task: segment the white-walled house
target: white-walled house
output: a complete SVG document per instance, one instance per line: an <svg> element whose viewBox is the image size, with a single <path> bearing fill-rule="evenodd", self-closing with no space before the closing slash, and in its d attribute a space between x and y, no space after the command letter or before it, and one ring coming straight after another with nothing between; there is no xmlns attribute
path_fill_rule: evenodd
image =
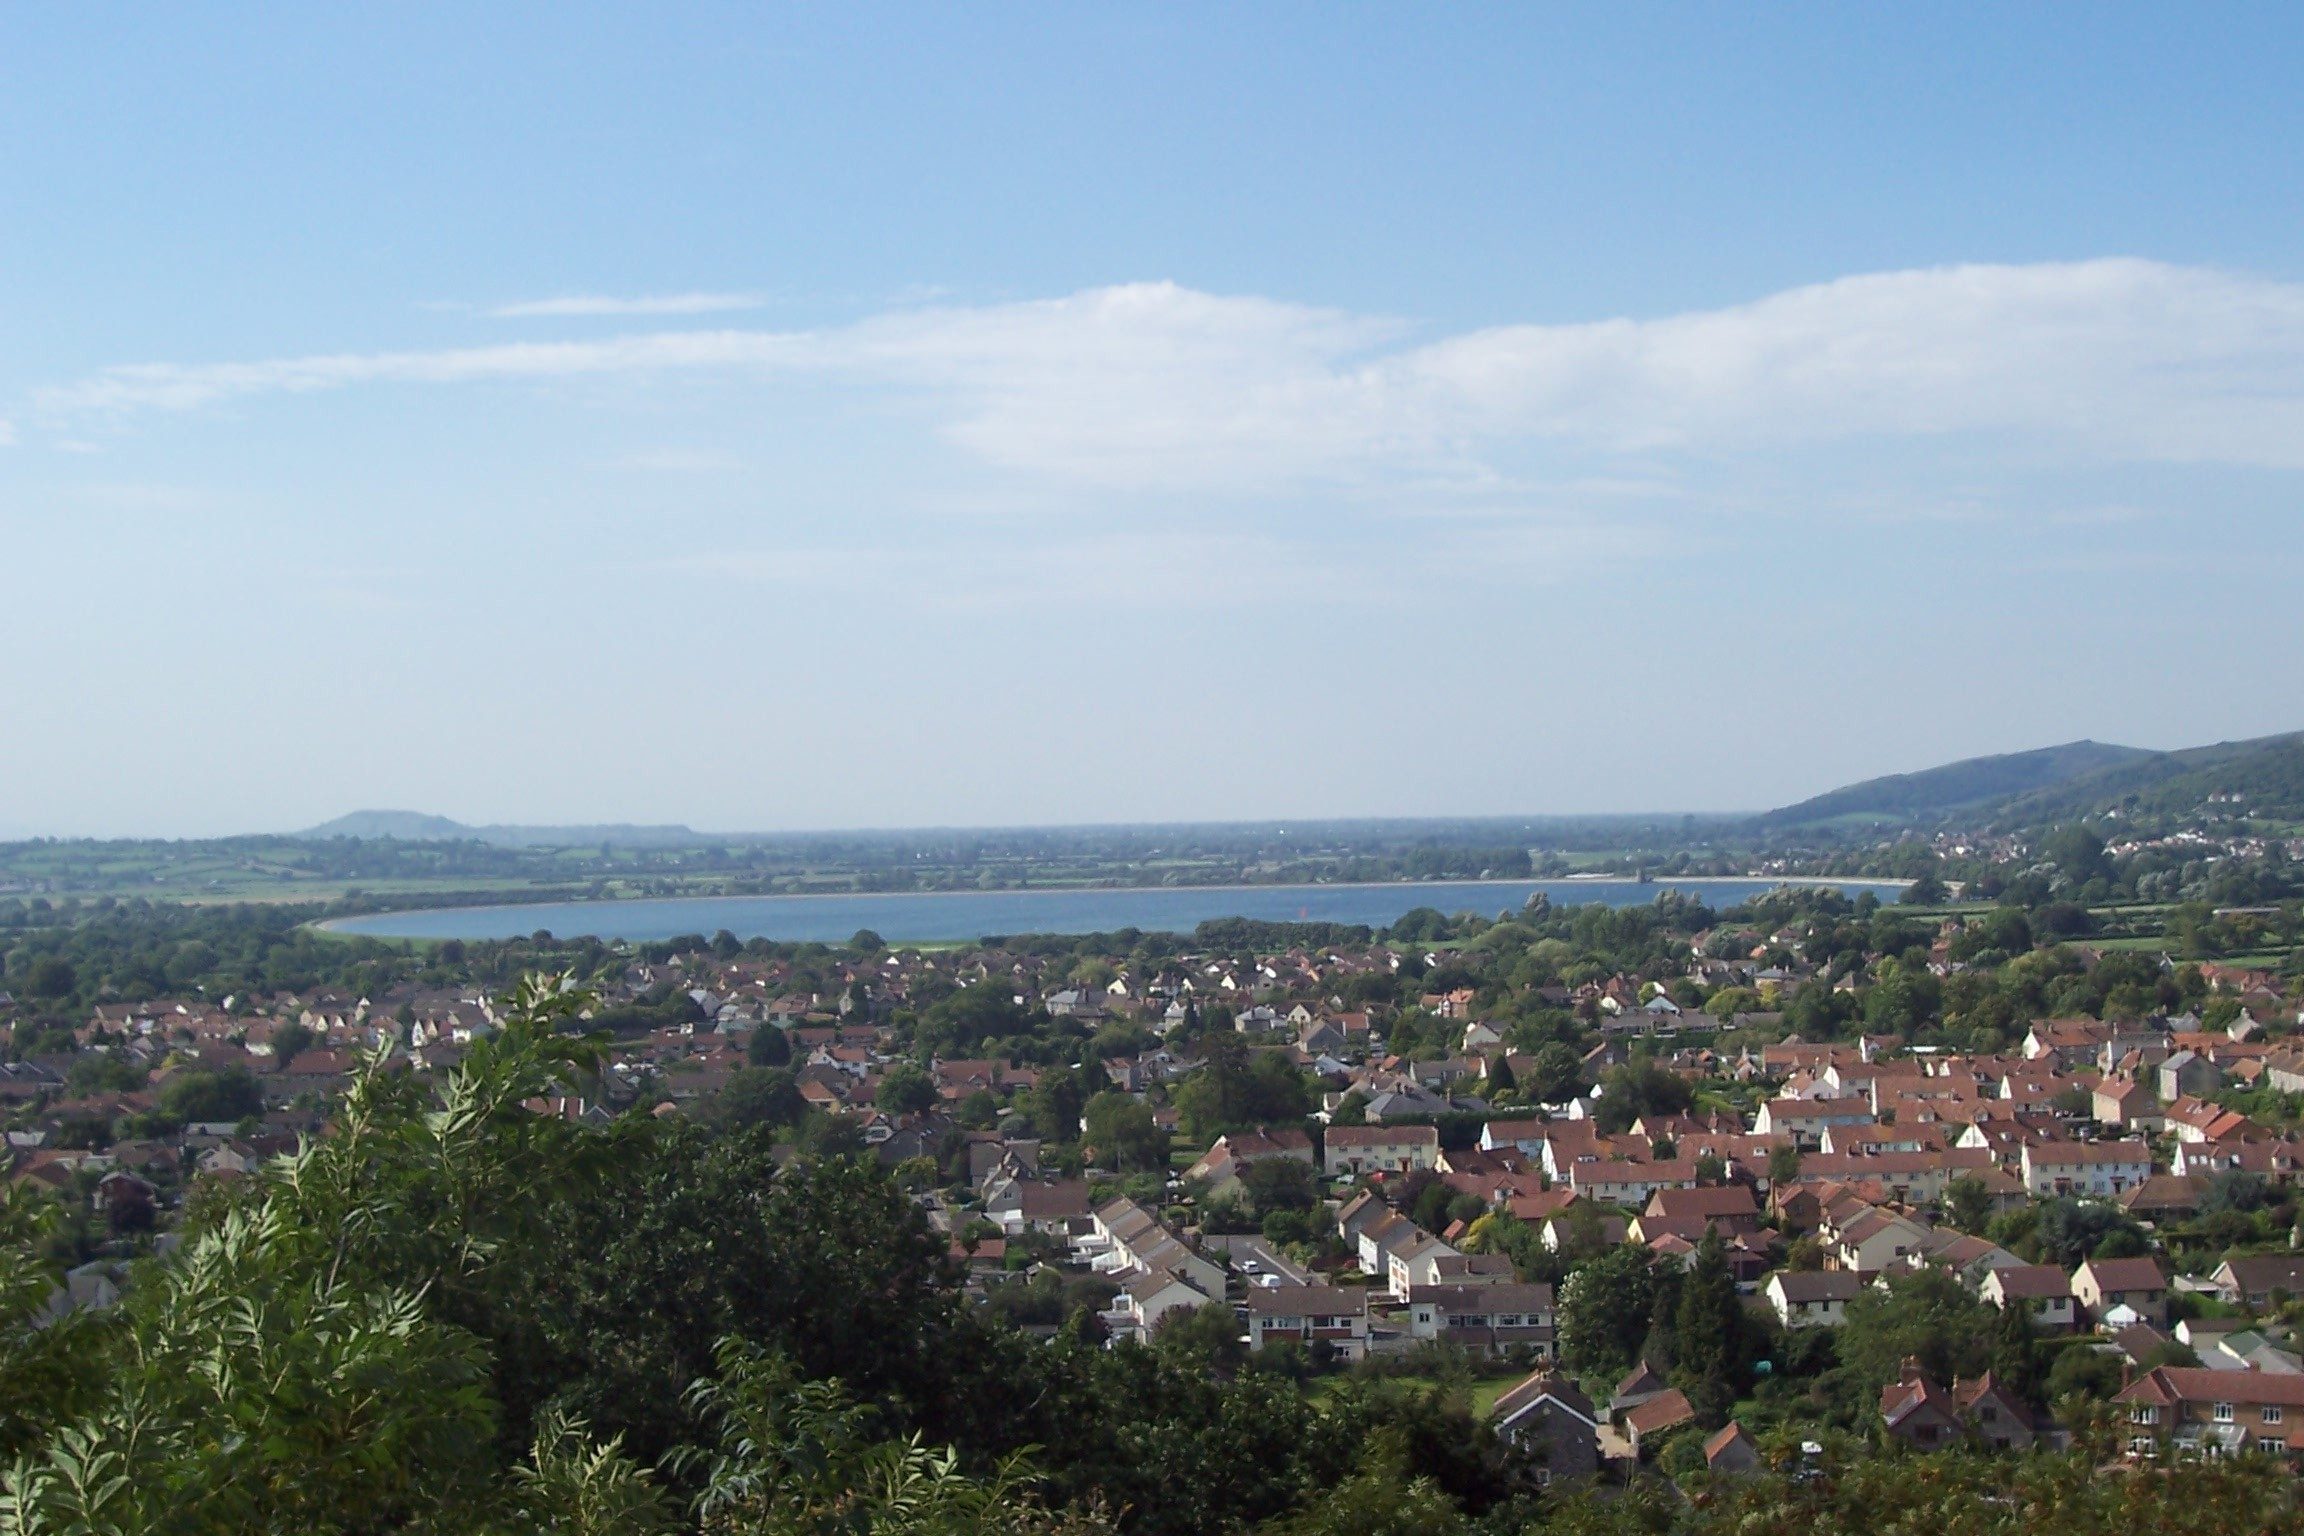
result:
<svg viewBox="0 0 2304 1536"><path fill-rule="evenodd" d="M2095 1195L2110 1197L2144 1182L2153 1172L2148 1145L2140 1140L2097 1142L2037 1142L2025 1144L2020 1154L2021 1176L2027 1192L2036 1198Z"/></svg>

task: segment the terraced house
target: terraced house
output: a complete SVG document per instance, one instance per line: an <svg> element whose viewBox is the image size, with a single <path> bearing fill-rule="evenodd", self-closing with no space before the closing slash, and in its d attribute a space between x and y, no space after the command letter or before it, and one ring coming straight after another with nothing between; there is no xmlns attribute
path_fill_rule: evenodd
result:
<svg viewBox="0 0 2304 1536"><path fill-rule="evenodd" d="M1554 1293L1549 1285L1511 1283L1415 1286L1408 1294L1410 1333L1417 1340L1447 1340L1476 1354L1495 1356L1525 1349L1541 1361L1552 1357L1555 1329Z"/></svg>
<svg viewBox="0 0 2304 1536"><path fill-rule="evenodd" d="M1325 1344L1339 1360L1356 1361L1366 1354L1368 1334L1368 1293L1364 1287L1286 1286L1252 1287L1247 1298L1250 1348L1259 1351L1276 1342L1289 1341L1306 1345Z"/></svg>

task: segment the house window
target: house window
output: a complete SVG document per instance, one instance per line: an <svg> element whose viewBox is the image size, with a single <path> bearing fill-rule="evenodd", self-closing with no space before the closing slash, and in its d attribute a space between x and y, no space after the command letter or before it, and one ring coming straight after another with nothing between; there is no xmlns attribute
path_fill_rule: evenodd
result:
<svg viewBox="0 0 2304 1536"><path fill-rule="evenodd" d="M2154 1425L2158 1423L2159 1413L2157 1407L2140 1405L2133 1408L2131 1416L2132 1422L2139 1425Z"/></svg>
<svg viewBox="0 0 2304 1536"><path fill-rule="evenodd" d="M2228 1424L2234 1422L2234 1409L2232 1404L2228 1402L2217 1402L2213 1408L2213 1421L2220 1424Z"/></svg>
<svg viewBox="0 0 2304 1536"><path fill-rule="evenodd" d="M2267 1425L2279 1424L2283 1422L2283 1408L2278 1405L2266 1405L2260 1409L2260 1422Z"/></svg>

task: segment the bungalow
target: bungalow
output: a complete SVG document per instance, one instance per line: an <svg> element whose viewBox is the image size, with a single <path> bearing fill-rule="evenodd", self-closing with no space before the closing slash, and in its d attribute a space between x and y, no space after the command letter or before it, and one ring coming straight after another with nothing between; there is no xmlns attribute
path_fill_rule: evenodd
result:
<svg viewBox="0 0 2304 1536"><path fill-rule="evenodd" d="M1538 1371L1498 1396L1491 1410L1491 1422L1496 1434L1531 1454L1537 1463L1536 1479L1540 1485L1587 1479L1599 1470L1598 1416L1590 1400L1571 1383L1546 1371Z"/></svg>
<svg viewBox="0 0 2304 1536"><path fill-rule="evenodd" d="M2020 1154L2021 1177L2027 1191L2036 1198L2072 1195L2114 1196L2150 1177L2152 1170L2148 1145L2141 1141L2113 1141L2109 1142L2048 1142L2025 1145Z"/></svg>
<svg viewBox="0 0 2304 1536"><path fill-rule="evenodd" d="M2115 1309L2125 1308L2132 1316L2122 1320L2127 1323L2139 1321L2158 1327L2164 1324L2170 1282L2157 1260L2149 1257L2084 1260L2071 1279L2073 1299L2102 1328Z"/></svg>
<svg viewBox="0 0 2304 1536"><path fill-rule="evenodd" d="M1325 1344L1340 1360L1357 1361L1365 1356L1368 1338L1368 1294L1365 1288L1309 1285L1252 1286L1247 1297L1250 1349L1260 1351L1270 1344L1284 1339L1308 1345Z"/></svg>
<svg viewBox="0 0 2304 1536"><path fill-rule="evenodd" d="M1434 1126L1330 1126L1324 1136L1324 1170L1329 1177L1358 1177L1373 1173L1403 1174L1414 1170L1435 1168L1439 1153L1439 1132Z"/></svg>

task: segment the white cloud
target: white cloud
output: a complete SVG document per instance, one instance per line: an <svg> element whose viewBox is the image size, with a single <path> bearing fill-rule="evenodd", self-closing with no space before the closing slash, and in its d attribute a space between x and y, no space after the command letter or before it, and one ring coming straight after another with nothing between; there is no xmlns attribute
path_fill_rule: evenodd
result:
<svg viewBox="0 0 2304 1536"><path fill-rule="evenodd" d="M947 438L986 461L1062 480L1132 488L1216 487L1244 492L1402 477L1478 485L1499 453L1554 444L1601 455L1716 454L1858 439L1989 434L2037 455L2087 462L2162 460L2304 467L2304 286L2134 259L2061 264L1953 267L1866 275L1788 291L1749 304L1658 319L1496 327L1420 342L1398 323L1254 297L1221 297L1162 283L1108 287L1048 301L902 311L818 332L667 331L594 341L281 359L239 364L122 366L36 397L44 415L189 408L236 397L391 382L416 384L693 370L856 377L926 394Z"/></svg>
<svg viewBox="0 0 2304 1536"><path fill-rule="evenodd" d="M765 301L758 295L742 293L689 292L676 294L623 297L596 295L574 295L504 304L486 311L492 318L507 319L585 317L683 316L759 309Z"/></svg>

